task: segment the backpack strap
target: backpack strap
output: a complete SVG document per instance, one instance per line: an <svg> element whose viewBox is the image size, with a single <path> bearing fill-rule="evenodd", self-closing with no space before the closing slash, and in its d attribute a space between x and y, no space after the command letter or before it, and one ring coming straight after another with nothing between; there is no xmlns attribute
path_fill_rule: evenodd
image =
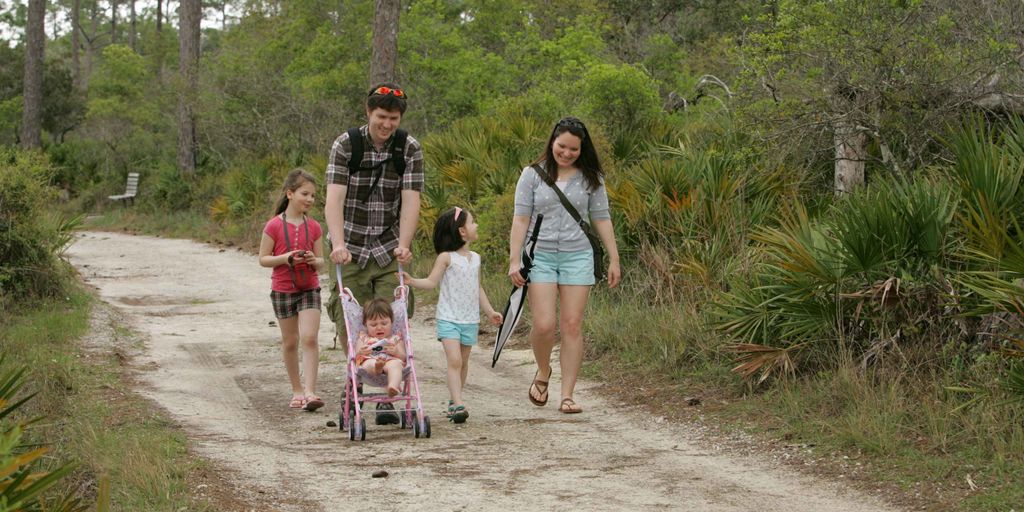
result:
<svg viewBox="0 0 1024 512"><path fill-rule="evenodd" d="M347 131L350 142L351 154L347 164L350 176L362 170L373 170L380 166L385 165L390 162L398 175L403 176L406 168L405 153L408 137L408 132L402 129L395 130L390 158L371 168L366 168L362 167L362 162L364 154L364 149L363 138L360 128L352 128Z"/></svg>
<svg viewBox="0 0 1024 512"><path fill-rule="evenodd" d="M405 149L407 144L408 134L405 130L397 129L394 136L390 160L394 169L400 177L404 175L406 166L405 155Z"/></svg>
<svg viewBox="0 0 1024 512"><path fill-rule="evenodd" d="M363 155L364 151L363 146L363 140L360 128L356 127L348 130L347 133L350 141L351 153L348 163L349 175L351 176L358 172L361 168Z"/></svg>
<svg viewBox="0 0 1024 512"><path fill-rule="evenodd" d="M352 128L347 131L350 140L351 154L348 162L349 178L362 171L370 171L373 175L373 180L363 197L358 198L364 202L377 186L380 179L386 171L387 164L391 163L393 168L400 178L404 175L406 167L405 150L408 138L408 132L399 128L394 133L390 157L372 167L363 167L362 162L364 154L364 141L360 128Z"/></svg>

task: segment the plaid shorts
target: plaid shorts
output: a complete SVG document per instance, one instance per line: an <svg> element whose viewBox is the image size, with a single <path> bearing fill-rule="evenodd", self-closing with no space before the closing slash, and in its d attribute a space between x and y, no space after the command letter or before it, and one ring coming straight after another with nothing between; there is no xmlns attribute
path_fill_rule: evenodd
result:
<svg viewBox="0 0 1024 512"><path fill-rule="evenodd" d="M320 288L318 288L292 293L288 293L275 291L271 291L270 296L275 315L279 319L288 318L297 315L299 311L307 309L321 310L321 297Z"/></svg>

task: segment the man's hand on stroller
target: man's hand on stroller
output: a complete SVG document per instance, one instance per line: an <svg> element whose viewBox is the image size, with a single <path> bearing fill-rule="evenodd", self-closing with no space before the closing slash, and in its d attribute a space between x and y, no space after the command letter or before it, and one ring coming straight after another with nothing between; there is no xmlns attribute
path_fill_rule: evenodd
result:
<svg viewBox="0 0 1024 512"><path fill-rule="evenodd" d="M410 248L406 247L399 246L394 250L394 254L398 261L403 264L409 264L412 260L412 252Z"/></svg>
<svg viewBox="0 0 1024 512"><path fill-rule="evenodd" d="M351 254L343 243L339 245L335 245L330 255L330 259L335 263L342 264L347 264L351 262L352 258Z"/></svg>

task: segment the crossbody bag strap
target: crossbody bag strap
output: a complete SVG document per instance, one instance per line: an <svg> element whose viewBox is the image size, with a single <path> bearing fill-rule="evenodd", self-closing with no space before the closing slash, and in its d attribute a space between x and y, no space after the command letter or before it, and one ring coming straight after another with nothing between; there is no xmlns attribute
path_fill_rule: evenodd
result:
<svg viewBox="0 0 1024 512"><path fill-rule="evenodd" d="M556 184L550 183L540 178L554 190L563 206L584 232L585 236L588 234L586 228L584 227L585 223L578 211L571 203L561 190ZM532 166L539 176L541 171L537 165Z"/></svg>

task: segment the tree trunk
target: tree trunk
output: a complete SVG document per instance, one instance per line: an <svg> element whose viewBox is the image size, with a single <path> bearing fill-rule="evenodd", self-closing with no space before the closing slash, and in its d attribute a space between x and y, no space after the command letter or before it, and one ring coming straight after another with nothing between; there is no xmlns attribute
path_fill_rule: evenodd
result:
<svg viewBox="0 0 1024 512"><path fill-rule="evenodd" d="M81 0L73 0L72 5L71 19L72 47L72 79L73 85L76 90L81 90L80 42L80 6Z"/></svg>
<svg viewBox="0 0 1024 512"><path fill-rule="evenodd" d="M370 77L371 85L383 82L394 82L398 43L400 0L375 0L375 11L372 44L372 55Z"/></svg>
<svg viewBox="0 0 1024 512"><path fill-rule="evenodd" d="M133 51L137 51L137 21L136 4L135 0L129 0L130 14L130 30L129 37L130 45Z"/></svg>
<svg viewBox="0 0 1024 512"><path fill-rule="evenodd" d="M60 39L60 30L59 32L60 25L57 21L58 6L54 8L51 12L51 18L50 22L52 33L52 39L56 41L56 40Z"/></svg>
<svg viewBox="0 0 1024 512"><path fill-rule="evenodd" d="M119 6L117 0L111 0L111 42L116 44L118 42L117 21L118 8Z"/></svg>
<svg viewBox="0 0 1024 512"><path fill-rule="evenodd" d="M157 0L156 11L155 48L157 63L156 70L157 74L157 78L160 83L164 83L164 80L167 74L165 68L165 49L162 37L163 11L163 0Z"/></svg>
<svg viewBox="0 0 1024 512"><path fill-rule="evenodd" d="M41 148L41 125L44 57L46 0L28 0L27 21L25 29L26 42L23 99L24 103L22 123L21 140L22 147L29 149Z"/></svg>
<svg viewBox="0 0 1024 512"><path fill-rule="evenodd" d="M98 2L94 1L90 3L90 33L85 36L86 41L85 50L85 67L80 79L81 88L87 91L94 60L94 55L96 48L96 41L99 28L99 23ZM81 33L85 34L84 29Z"/></svg>
<svg viewBox="0 0 1024 512"><path fill-rule="evenodd" d="M835 159L834 170L834 192L838 196L850 193L856 188L865 184L865 164L867 157L867 136L862 130L858 129L849 120L843 119L835 123L834 128Z"/></svg>
<svg viewBox="0 0 1024 512"><path fill-rule="evenodd" d="M198 67L200 52L200 26L202 14L201 0L182 0L179 5L179 68L181 88L178 99L178 125L179 130L177 158L179 171L182 175L194 174L196 161L196 124L195 101L198 85Z"/></svg>

